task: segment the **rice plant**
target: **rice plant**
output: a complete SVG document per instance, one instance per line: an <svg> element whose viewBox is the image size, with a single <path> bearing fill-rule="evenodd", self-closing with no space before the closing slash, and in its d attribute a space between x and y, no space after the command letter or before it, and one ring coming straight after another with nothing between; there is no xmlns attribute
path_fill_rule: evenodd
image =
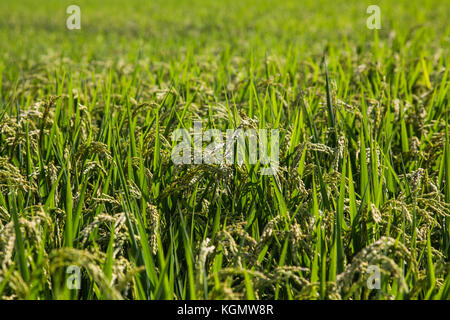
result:
<svg viewBox="0 0 450 320"><path fill-rule="evenodd" d="M235 1L115 0L75 1L81 11L81 29L66 29L68 1L2 0L0 10L0 299L426 299L450 299L450 224L449 27L448 23L449 1L301 1L249 0ZM202 121L202 130L275 129L279 132L278 169L274 175L260 174L262 164L245 157L242 163L174 164L171 156L176 143L172 135L179 128L191 133L196 122ZM368 29L366 8L375 3L381 10L381 29ZM249 149L249 140L244 141L243 149Z"/></svg>

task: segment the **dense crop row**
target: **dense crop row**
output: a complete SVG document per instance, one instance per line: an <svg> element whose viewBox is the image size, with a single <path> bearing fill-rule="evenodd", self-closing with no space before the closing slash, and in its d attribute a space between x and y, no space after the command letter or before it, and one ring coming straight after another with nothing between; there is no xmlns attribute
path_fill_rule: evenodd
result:
<svg viewBox="0 0 450 320"><path fill-rule="evenodd" d="M382 16L382 30L367 30L365 2L285 1L193 1L188 4L171 1L78 1L82 15L81 31L65 29L65 1L1 1L0 8L0 299L448 299L450 295L449 257L450 241L449 28L446 15L450 9L444 1L378 1ZM279 129L279 163L276 175L260 175L260 164L195 164L175 165L170 155L175 144L171 134L177 129L193 130L195 121L202 121L203 129ZM68 283L74 266L80 268L80 289L74 289ZM368 287L374 266L380 270L380 289Z"/></svg>

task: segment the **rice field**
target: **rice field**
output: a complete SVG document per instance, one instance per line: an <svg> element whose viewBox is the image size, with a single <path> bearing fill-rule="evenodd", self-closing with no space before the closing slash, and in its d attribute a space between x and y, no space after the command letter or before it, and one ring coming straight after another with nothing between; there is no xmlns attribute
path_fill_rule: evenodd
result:
<svg viewBox="0 0 450 320"><path fill-rule="evenodd" d="M2 0L0 4L0 299L152 300L167 299L383 300L450 299L450 173L449 94L450 2L439 0L360 1L288 0L194 1L156 0L62 1ZM174 163L172 155L177 143L173 133L183 129L196 157L195 125L201 121L200 134L212 129L225 134L228 130L276 130L279 143L267 155L278 154L274 174L261 174L262 160L251 161L249 138L242 144L243 161ZM379 6L380 29L369 28L369 5ZM80 28L70 29L72 13L65 10L72 4L80 8ZM216 146L213 151L222 156L224 151Z"/></svg>

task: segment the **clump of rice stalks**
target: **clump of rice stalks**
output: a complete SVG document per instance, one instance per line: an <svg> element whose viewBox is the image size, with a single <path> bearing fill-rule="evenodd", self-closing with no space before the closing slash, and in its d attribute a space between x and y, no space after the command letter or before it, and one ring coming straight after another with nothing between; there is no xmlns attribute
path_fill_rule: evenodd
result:
<svg viewBox="0 0 450 320"><path fill-rule="evenodd" d="M337 276L337 287L343 296L351 296L356 290L360 290L362 286L366 285L368 279L371 274L367 269L371 266L378 266L381 274L387 277L392 281L396 281L400 291L406 292L407 288L403 274L401 262L405 261L409 263L411 268L415 269L417 268L415 260L411 257L411 253L404 245L392 238L383 237L381 239L366 247L353 258L350 265L346 267L345 272Z"/></svg>

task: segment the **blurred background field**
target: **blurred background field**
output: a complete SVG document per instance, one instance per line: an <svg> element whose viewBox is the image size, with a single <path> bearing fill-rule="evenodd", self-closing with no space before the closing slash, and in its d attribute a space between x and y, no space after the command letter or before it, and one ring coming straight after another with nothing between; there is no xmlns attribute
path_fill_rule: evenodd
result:
<svg viewBox="0 0 450 320"><path fill-rule="evenodd" d="M374 32L366 28L366 8L370 5L378 5L381 10L382 29L378 31L381 39L393 41L402 39L420 42L420 50L426 56L432 56L448 43L448 23L449 5L447 1L328 1L215 1L196 0L192 1L144 1L140 0L122 1L62 1L52 0L40 2L28 0L14 1L4 0L0 5L1 52L13 58L38 62L41 57L51 53L78 61L82 59L133 59L139 48L156 60L163 58L166 63L178 61L188 49L194 50L196 54L219 54L227 49L238 55L248 56L251 49L261 54L275 54L284 55L290 47L295 47L307 58L321 53L328 44L339 50L349 45L348 40L361 52L370 51ZM82 15L82 27L80 31L66 30L66 7L72 4L80 5ZM405 47L397 49L412 57L414 53Z"/></svg>

